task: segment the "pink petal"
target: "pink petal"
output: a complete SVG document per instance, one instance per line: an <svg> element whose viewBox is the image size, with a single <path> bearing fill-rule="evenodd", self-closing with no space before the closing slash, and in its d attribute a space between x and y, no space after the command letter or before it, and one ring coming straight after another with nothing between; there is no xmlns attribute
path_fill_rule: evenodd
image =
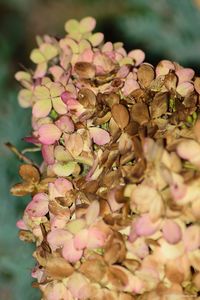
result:
<svg viewBox="0 0 200 300"><path fill-rule="evenodd" d="M192 83L188 82L185 82L178 84L176 91L183 97L184 97L193 92L194 88L194 85Z"/></svg>
<svg viewBox="0 0 200 300"><path fill-rule="evenodd" d="M82 229L80 232L75 235L74 240L74 245L77 250L82 250L87 246L88 240L88 229Z"/></svg>
<svg viewBox="0 0 200 300"><path fill-rule="evenodd" d="M66 212L65 215L60 216L56 216L52 218L50 222L51 226L51 229L52 231L58 229L64 229L66 225L70 219L70 211L69 209L68 214Z"/></svg>
<svg viewBox="0 0 200 300"><path fill-rule="evenodd" d="M98 145L104 145L110 142L110 136L108 132L107 131L100 128L94 127L90 127L92 128L89 128L90 135L94 142L95 143Z"/></svg>
<svg viewBox="0 0 200 300"><path fill-rule="evenodd" d="M21 219L16 222L16 226L20 229L24 230L28 230L28 228L22 219Z"/></svg>
<svg viewBox="0 0 200 300"><path fill-rule="evenodd" d="M189 68L181 68L183 69L178 69L180 70L176 71L176 75L178 76L179 82L178 80L179 84L184 82L191 81L195 74L194 70Z"/></svg>
<svg viewBox="0 0 200 300"><path fill-rule="evenodd" d="M51 100L50 99L46 99L44 100L40 100L35 103L33 107L32 114L33 112L33 116L37 117L35 118L40 118L48 116L49 112L50 113L52 106Z"/></svg>
<svg viewBox="0 0 200 300"><path fill-rule="evenodd" d="M156 73L157 77L161 75L166 75L168 74L170 70L174 70L175 69L174 65L171 61L167 60L164 60L160 61L156 68Z"/></svg>
<svg viewBox="0 0 200 300"><path fill-rule="evenodd" d="M42 145L42 150L41 148L43 158L45 162L49 165L54 164L55 160L54 159L54 146L52 145Z"/></svg>
<svg viewBox="0 0 200 300"><path fill-rule="evenodd" d="M133 50L128 53L128 57L129 57L133 58L135 62L135 66L137 66L141 64L144 60L145 58L145 54L142 50L138 49L134 49L136 50Z"/></svg>
<svg viewBox="0 0 200 300"><path fill-rule="evenodd" d="M72 234L67 231L68 230L62 229L57 229L50 231L47 235L47 240L53 252L54 251L57 249L62 247L67 240L72 239Z"/></svg>
<svg viewBox="0 0 200 300"><path fill-rule="evenodd" d="M84 50L80 57L81 61L86 62L92 63L94 55L93 51L91 49L87 49L85 50Z"/></svg>
<svg viewBox="0 0 200 300"><path fill-rule="evenodd" d="M126 80L123 88L123 92L125 96L127 96L132 92L135 90L140 88L139 84L138 83L135 79L129 78L127 79Z"/></svg>
<svg viewBox="0 0 200 300"><path fill-rule="evenodd" d="M62 250L62 254L63 256L68 262L73 263L77 262L81 258L83 254L83 250L78 250L75 248L73 239L71 239L67 240L64 244L64 246Z"/></svg>
<svg viewBox="0 0 200 300"><path fill-rule="evenodd" d="M58 128L62 131L69 133L75 132L74 131L74 124L71 119L71 118L67 116L63 116L59 118L55 123Z"/></svg>
<svg viewBox="0 0 200 300"><path fill-rule="evenodd" d="M44 193L37 193L32 199L32 200L27 206L25 210L29 216L34 217L40 217L45 216L48 212L48 195Z"/></svg>
<svg viewBox="0 0 200 300"><path fill-rule="evenodd" d="M148 236L154 234L159 228L160 222L158 221L154 223L150 220L149 214L144 214L136 220L135 225L135 231L137 235L142 236Z"/></svg>
<svg viewBox="0 0 200 300"><path fill-rule="evenodd" d="M54 183L54 185L57 190L60 194L60 195L65 196L67 192L73 189L72 183L68 180L64 178L58 178Z"/></svg>
<svg viewBox="0 0 200 300"><path fill-rule="evenodd" d="M58 127L56 125L52 124L45 124L41 126L38 131L39 137L39 141L44 144L49 145L54 144L60 137L62 133Z"/></svg>
<svg viewBox="0 0 200 300"><path fill-rule="evenodd" d="M198 225L192 225L188 227L187 227L183 234L183 241L186 251L193 251L199 248L200 246L200 226Z"/></svg>
<svg viewBox="0 0 200 300"><path fill-rule="evenodd" d="M168 219L169 220L165 220L162 228L163 234L163 236L167 242L171 244L175 244L179 242L181 239L182 235L180 227L175 221Z"/></svg>
<svg viewBox="0 0 200 300"><path fill-rule="evenodd" d="M107 236L106 235L103 231L96 227L91 227L89 230L89 232L87 248L92 249L98 248L104 246L105 242Z"/></svg>

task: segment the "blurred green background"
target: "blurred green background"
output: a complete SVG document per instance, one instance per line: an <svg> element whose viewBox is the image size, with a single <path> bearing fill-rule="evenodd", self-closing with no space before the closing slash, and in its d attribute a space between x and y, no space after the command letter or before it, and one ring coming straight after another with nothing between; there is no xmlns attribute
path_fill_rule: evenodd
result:
<svg viewBox="0 0 200 300"><path fill-rule="evenodd" d="M21 150L27 145L20 139L30 132L30 111L21 109L17 102L17 92L19 88L14 79L14 73L20 69L20 64L30 68L29 52L35 45L35 35L47 33L58 36L64 35L63 25L68 18L80 18L90 15L97 19L97 30L104 32L106 40L117 41L123 41L127 50L135 48L142 48L146 53L146 60L154 64L164 58L175 60L186 66L193 67L198 74L200 73L200 0L66 0L0 0L0 101L1 106L0 113L0 136L1 140L0 155L0 168L1 172L0 183L0 300L35 300L40 299L38 291L31 288L31 280L30 272L34 262L32 258L32 246L18 240L15 224L20 217L27 202L27 198L19 199L9 195L9 187L19 180L17 170L20 163L13 154L9 152L3 144L8 141L16 145Z"/></svg>

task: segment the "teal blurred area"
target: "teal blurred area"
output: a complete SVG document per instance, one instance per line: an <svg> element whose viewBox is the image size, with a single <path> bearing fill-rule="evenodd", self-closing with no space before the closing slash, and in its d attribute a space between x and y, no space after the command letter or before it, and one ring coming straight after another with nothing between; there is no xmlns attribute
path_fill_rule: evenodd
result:
<svg viewBox="0 0 200 300"><path fill-rule="evenodd" d="M70 18L80 18L90 15L97 19L97 30L105 33L106 40L117 41L123 41L127 49L142 48L146 53L146 60L154 64L164 58L178 61L185 66L192 66L199 75L200 71L200 0L194 0L84 0L0 0L0 101L1 106L0 113L0 168L1 172L0 183L0 300L35 300L40 299L39 292L31 287L31 268L35 265L32 258L33 246L18 240L18 231L15 224L22 214L29 198L19 199L9 195L9 187L20 180L17 170L20 163L14 155L3 144L10 141L20 150L28 146L21 139L30 133L30 120L31 112L18 107L17 96L18 86L14 79L14 73L24 66L30 69L29 52L35 45L35 36L45 34L60 36L64 34L64 22Z"/></svg>

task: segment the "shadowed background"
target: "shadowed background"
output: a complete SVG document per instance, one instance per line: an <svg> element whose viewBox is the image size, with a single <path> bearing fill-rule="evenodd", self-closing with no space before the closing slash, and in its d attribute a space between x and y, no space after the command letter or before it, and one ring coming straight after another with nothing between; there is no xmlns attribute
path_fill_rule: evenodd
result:
<svg viewBox="0 0 200 300"><path fill-rule="evenodd" d="M31 112L18 107L17 96L18 86L14 79L14 73L23 66L30 67L29 54L32 48L36 46L35 41L35 35L42 35L46 33L51 35L62 36L64 32L64 23L67 19L74 18L80 19L89 15L97 18L97 30L104 32L106 40L114 42L123 41L127 50L141 47L146 53L146 61L154 64L164 58L174 60L188 67L194 68L196 72L200 75L200 0L194 0L103 0L0 0L0 112L0 168L1 172L0 183L0 300L35 300L40 299L38 291L31 288L32 279L30 275L31 269L34 265L32 257L32 246L18 240L17 235L18 230L15 226L16 221L20 218L29 198L19 199L9 195L9 187L18 181L17 169L20 163L14 155L7 150L3 143L9 141L15 145L21 150L27 146L21 139L30 132L30 120Z"/></svg>

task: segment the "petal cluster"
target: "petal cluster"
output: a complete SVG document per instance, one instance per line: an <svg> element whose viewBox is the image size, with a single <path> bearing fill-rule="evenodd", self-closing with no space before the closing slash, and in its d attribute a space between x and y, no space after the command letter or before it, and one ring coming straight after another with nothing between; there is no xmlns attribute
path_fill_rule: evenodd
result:
<svg viewBox="0 0 200 300"><path fill-rule="evenodd" d="M91 17L87 17L79 21L70 19L65 25L66 35L60 39L45 35L37 39L38 47L31 52L30 58L36 67L31 73L19 71L15 76L23 87L19 93L19 102L22 107L32 107L32 133L24 139L40 149L43 160L41 166L22 165L19 172L22 180L11 189L12 194L19 196L31 194L31 200L26 207L22 219L17 222L20 239L35 243L34 257L37 263L31 274L41 291L43 300L107 300L186 299L193 299L199 297L200 283L200 125L199 113L200 77L196 76L193 70L164 59L155 67L145 61L145 53L138 48L127 53L122 43L103 42L103 33L93 33L97 21Z"/></svg>

